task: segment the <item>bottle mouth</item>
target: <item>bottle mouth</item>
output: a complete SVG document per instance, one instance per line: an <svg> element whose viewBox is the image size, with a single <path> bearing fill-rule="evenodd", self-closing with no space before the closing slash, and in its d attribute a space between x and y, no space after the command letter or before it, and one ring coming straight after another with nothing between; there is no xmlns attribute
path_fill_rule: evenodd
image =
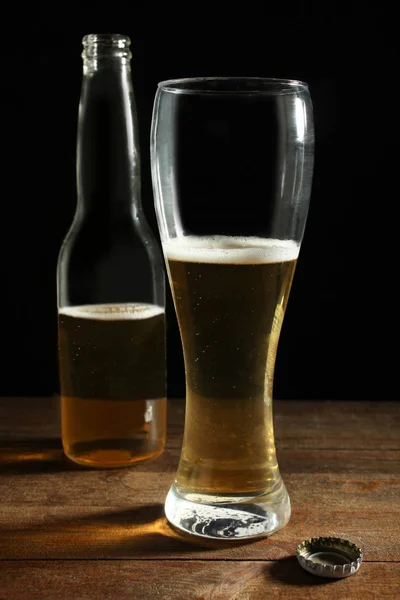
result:
<svg viewBox="0 0 400 600"><path fill-rule="evenodd" d="M85 35L82 40L83 48L82 56L84 59L99 58L124 58L131 59L131 54L130 47L131 41L128 36L120 34L115 34L98 33Z"/></svg>

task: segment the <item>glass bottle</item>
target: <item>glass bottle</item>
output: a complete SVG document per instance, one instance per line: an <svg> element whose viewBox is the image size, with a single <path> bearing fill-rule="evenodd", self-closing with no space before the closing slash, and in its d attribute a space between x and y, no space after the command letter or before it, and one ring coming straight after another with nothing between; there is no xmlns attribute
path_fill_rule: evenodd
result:
<svg viewBox="0 0 400 600"><path fill-rule="evenodd" d="M119 467L156 456L162 452L166 434L165 297L164 269L160 251L146 220L141 206L140 161L135 103L130 70L130 39L122 35L91 34L83 38L83 78L79 111L77 145L77 207L73 222L60 251L57 274L58 298L59 357L61 397L62 442L66 455L78 464L101 467Z"/></svg>

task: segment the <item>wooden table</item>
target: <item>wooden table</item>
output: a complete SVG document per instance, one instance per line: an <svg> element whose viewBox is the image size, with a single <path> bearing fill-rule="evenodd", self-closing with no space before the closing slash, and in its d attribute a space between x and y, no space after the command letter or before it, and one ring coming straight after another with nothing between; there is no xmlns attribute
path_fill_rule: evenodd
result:
<svg viewBox="0 0 400 600"><path fill-rule="evenodd" d="M168 441L164 454L153 462L122 470L86 470L73 465L63 457L59 433L59 406L56 398L7 398L0 401L0 599L14 600L113 599L189 600L330 599L339 600L400 599L400 404L387 402L331 402L275 401L276 442L281 471L292 500L293 512L289 525L269 538L249 544L202 547L184 541L168 527L163 514L163 502L177 466L183 428L184 402L170 400ZM302 571L295 557L296 544L305 538L321 535L341 536L351 540L364 549L364 560L357 575L341 580L325 580Z"/></svg>

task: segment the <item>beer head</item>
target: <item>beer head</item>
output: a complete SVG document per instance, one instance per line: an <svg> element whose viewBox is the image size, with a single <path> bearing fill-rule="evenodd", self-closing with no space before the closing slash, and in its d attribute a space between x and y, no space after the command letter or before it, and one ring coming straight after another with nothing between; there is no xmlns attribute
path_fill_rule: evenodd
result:
<svg viewBox="0 0 400 600"><path fill-rule="evenodd" d="M170 239L163 243L164 255L170 260L174 260L201 263L238 264L263 264L284 262L296 260L299 253L299 244L292 240L269 239L254 237L208 236L189 236Z"/></svg>
<svg viewBox="0 0 400 600"><path fill-rule="evenodd" d="M107 321L139 320L152 318L156 316L164 313L164 309L155 305L143 304L101 304L97 305L90 305L63 307L59 309L59 314L76 318Z"/></svg>

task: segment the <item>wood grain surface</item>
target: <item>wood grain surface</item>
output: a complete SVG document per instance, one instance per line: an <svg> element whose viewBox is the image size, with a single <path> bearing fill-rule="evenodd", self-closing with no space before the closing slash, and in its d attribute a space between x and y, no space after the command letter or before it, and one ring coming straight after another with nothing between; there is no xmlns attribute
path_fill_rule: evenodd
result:
<svg viewBox="0 0 400 600"><path fill-rule="evenodd" d="M319 402L275 401L275 433L280 468L292 501L292 518L287 527L270 537L254 543L242 544L222 543L205 545L178 535L167 524L163 514L163 503L177 466L183 429L184 401L170 400L168 439L164 454L154 461L126 469L88 470L72 464L62 454L59 427L59 407L57 398L0 398L0 600L114 598L223 600L321 598L347 599L400 598L400 405L394 402ZM321 535L332 535L348 538L363 548L365 558L358 574L345 580L331 581L315 577L302 570L295 559L295 546L303 539Z"/></svg>

